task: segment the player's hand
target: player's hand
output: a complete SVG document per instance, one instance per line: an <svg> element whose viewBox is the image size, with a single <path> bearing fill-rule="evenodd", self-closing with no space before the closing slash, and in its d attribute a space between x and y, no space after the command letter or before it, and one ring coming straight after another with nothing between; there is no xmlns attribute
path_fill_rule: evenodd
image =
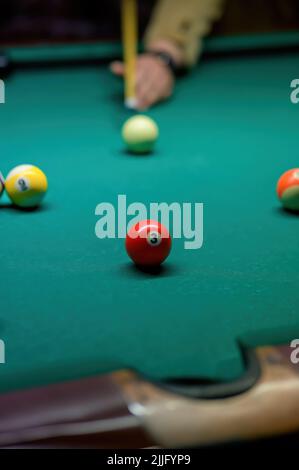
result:
<svg viewBox="0 0 299 470"><path fill-rule="evenodd" d="M175 79L173 73L164 62L157 57L145 54L141 54L138 58L137 63L137 87L136 91L137 97L137 109L144 110L154 105L155 104L168 98L172 95L174 87ZM111 69L114 74L120 76L124 76L124 64L121 62L113 62L111 65Z"/></svg>

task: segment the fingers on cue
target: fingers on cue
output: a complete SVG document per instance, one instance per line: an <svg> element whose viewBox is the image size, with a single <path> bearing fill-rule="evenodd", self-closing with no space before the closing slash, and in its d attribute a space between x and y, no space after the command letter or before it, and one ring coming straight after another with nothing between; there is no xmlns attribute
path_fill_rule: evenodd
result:
<svg viewBox="0 0 299 470"><path fill-rule="evenodd" d="M138 65L136 94L137 92L138 107L141 109L146 109L157 101L159 97L161 90L160 84L161 78L161 71L154 64L149 61L143 60L141 59Z"/></svg>
<svg viewBox="0 0 299 470"><path fill-rule="evenodd" d="M159 101L169 97L172 94L174 82L172 76L164 67L164 66L156 62L155 59L141 56L138 60L137 66L136 87L136 92L138 104L137 105L137 109L144 110L150 107ZM110 69L116 76L123 76L125 69L124 63L120 61L115 61L110 64Z"/></svg>
<svg viewBox="0 0 299 470"><path fill-rule="evenodd" d="M113 73L118 76L123 76L124 72L124 66L123 62L117 61L115 61L110 64L110 69L112 72Z"/></svg>
<svg viewBox="0 0 299 470"><path fill-rule="evenodd" d="M168 98L172 94L173 90L173 82L168 75L164 75L157 71L153 71L146 73L144 77L140 74L137 90L138 107L141 109L145 109L164 99Z"/></svg>
<svg viewBox="0 0 299 470"><path fill-rule="evenodd" d="M155 89L155 83L151 83L147 86L139 89L137 93L138 107L143 110L147 109L157 101L159 97L159 91Z"/></svg>

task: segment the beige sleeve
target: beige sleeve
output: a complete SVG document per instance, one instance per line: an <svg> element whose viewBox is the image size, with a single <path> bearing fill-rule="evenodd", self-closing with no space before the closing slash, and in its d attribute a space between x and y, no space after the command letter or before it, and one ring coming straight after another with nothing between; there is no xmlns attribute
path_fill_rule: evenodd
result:
<svg viewBox="0 0 299 470"><path fill-rule="evenodd" d="M213 21L220 18L223 8L224 0L159 0L157 5L154 9L145 37L145 46L147 47L157 40L170 40L181 46L185 60L185 65L190 66L195 63L201 51L202 45L202 38L210 32Z"/></svg>

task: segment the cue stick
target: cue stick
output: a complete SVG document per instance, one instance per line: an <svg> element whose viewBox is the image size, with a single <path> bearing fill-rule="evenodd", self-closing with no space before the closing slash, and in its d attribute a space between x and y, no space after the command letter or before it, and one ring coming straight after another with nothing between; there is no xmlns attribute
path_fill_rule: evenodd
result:
<svg viewBox="0 0 299 470"><path fill-rule="evenodd" d="M125 105L130 109L135 109L137 104L136 91L136 67L137 55L138 33L138 25L137 2L136 0L122 0L122 24L123 48L125 71L124 75L125 95Z"/></svg>

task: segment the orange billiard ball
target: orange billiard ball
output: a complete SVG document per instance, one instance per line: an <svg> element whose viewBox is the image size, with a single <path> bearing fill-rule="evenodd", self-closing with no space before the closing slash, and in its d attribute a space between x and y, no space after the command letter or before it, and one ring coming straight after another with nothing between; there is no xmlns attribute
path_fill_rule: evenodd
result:
<svg viewBox="0 0 299 470"><path fill-rule="evenodd" d="M299 168L297 168L286 171L280 178L277 185L277 193L280 200L282 204L286 209L294 211L299 211Z"/></svg>
<svg viewBox="0 0 299 470"><path fill-rule="evenodd" d="M150 266L154 267L162 264L168 256L171 250L172 241L169 233L165 226L156 221L150 220L146 220L139 222L130 229L126 237L126 249L128 254L137 266L151 267Z"/></svg>

